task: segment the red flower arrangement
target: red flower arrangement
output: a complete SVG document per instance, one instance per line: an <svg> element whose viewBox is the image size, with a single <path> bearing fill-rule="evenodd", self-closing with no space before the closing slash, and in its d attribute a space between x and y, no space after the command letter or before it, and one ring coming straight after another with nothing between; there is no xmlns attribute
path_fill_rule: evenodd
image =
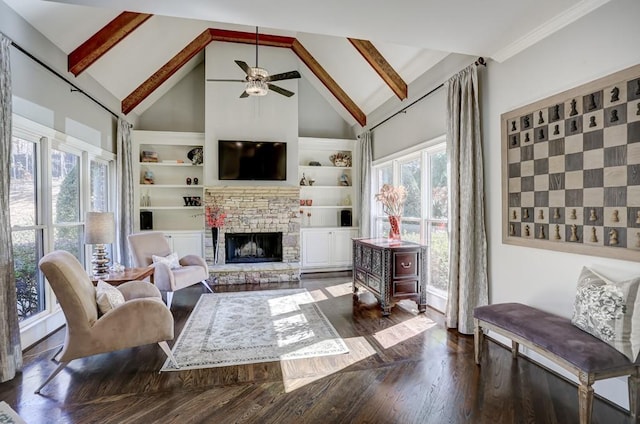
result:
<svg viewBox="0 0 640 424"><path fill-rule="evenodd" d="M221 208L216 205L213 206L207 206L205 209L205 213L206 221L208 226L214 228L219 228L224 226L224 222L227 214L221 212Z"/></svg>

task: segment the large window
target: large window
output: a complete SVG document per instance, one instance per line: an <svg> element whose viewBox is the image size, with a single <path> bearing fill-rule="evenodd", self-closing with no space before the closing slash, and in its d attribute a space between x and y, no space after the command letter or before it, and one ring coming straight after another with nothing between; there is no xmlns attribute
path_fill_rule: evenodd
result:
<svg viewBox="0 0 640 424"><path fill-rule="evenodd" d="M404 206L401 229L402 239L428 245L427 302L439 310L444 310L447 294L449 265L448 196L448 181L446 147L443 136L415 150L395 156L391 159L378 161L374 165L374 193L377 193L383 184L403 185L407 191L407 199ZM373 209L374 217L373 231L376 237L385 237L389 231L388 217L382 211L381 205L377 203Z"/></svg>
<svg viewBox="0 0 640 424"><path fill-rule="evenodd" d="M88 267L84 242L84 212L88 210L110 211L110 178L114 162L114 155L88 144L64 135L20 117L15 117L11 149L10 198L11 225L17 294L17 306L20 323L23 346L28 346L60 326L64 321L54 295L38 267L38 263L44 254L59 249L69 251Z"/></svg>

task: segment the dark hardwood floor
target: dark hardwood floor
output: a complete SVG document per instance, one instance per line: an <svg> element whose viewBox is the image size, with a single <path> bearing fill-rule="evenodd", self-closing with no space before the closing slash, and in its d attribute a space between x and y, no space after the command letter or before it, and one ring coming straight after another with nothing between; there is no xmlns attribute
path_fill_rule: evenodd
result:
<svg viewBox="0 0 640 424"><path fill-rule="evenodd" d="M396 306L389 318L384 318L370 297L363 296L360 302L353 303L348 276L318 278L314 275L298 284L216 287L215 291L254 290L303 286L310 291L325 314L349 346L350 354L295 364L268 363L198 370L158 373L166 357L157 345L150 345L73 361L37 396L33 391L56 366L50 359L65 338L62 329L24 353L24 370L14 380L0 384L0 396L30 424L53 423L396 423L578 423L578 398L575 386L523 358L513 361L509 350L491 341L485 342L482 366L475 366L473 359L473 338L444 328L442 315L429 309L425 314L418 314L414 304ZM177 337L203 289L195 286L176 293L172 309L175 319ZM594 404L593 423L631 423L625 412L597 398Z"/></svg>

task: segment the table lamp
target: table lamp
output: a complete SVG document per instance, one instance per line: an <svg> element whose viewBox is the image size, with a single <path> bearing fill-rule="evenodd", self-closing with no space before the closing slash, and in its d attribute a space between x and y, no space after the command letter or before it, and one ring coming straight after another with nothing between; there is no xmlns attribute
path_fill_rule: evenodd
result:
<svg viewBox="0 0 640 424"><path fill-rule="evenodd" d="M87 212L85 219L85 243L94 245L92 258L93 274L96 277L103 277L109 275L108 264L110 261L106 253L105 244L113 243L115 236L114 214L111 212Z"/></svg>

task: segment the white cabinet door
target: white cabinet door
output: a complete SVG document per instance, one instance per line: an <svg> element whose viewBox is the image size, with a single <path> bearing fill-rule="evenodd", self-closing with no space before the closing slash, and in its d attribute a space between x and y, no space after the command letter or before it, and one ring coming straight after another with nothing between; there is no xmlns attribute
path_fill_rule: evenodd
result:
<svg viewBox="0 0 640 424"><path fill-rule="evenodd" d="M302 269L325 269L329 270L350 269L352 265L352 243L351 239L357 235L357 230L350 227L348 228L305 229L301 231Z"/></svg>
<svg viewBox="0 0 640 424"><path fill-rule="evenodd" d="M346 229L344 230L331 230L333 243L332 250L333 255L332 264L336 266L341 266L352 267L352 239L357 234L351 229Z"/></svg>
<svg viewBox="0 0 640 424"><path fill-rule="evenodd" d="M303 268L327 267L331 265L332 252L331 254L332 245L331 234L325 230L308 230L301 233L302 263Z"/></svg>
<svg viewBox="0 0 640 424"><path fill-rule="evenodd" d="M203 232L178 232L174 233L170 232L165 232L165 235L169 241L172 251L177 253L179 257L181 257L192 254L204 257L203 250Z"/></svg>

